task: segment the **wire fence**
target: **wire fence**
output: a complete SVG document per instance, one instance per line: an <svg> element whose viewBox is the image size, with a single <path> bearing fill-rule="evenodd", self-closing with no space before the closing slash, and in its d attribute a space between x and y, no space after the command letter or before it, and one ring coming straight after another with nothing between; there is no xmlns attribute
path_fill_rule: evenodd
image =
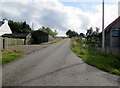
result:
<svg viewBox="0 0 120 88"><path fill-rule="evenodd" d="M105 47L104 50L102 48L99 43L100 42L95 42L81 41L80 39L76 40L79 42L80 46L91 48L95 48L101 51L102 52L106 53L107 54L112 54L120 57L120 47Z"/></svg>

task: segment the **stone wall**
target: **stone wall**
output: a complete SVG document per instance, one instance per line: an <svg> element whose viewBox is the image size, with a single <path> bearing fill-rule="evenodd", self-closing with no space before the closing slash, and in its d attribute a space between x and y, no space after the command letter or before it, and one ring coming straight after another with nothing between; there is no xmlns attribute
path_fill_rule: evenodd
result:
<svg viewBox="0 0 120 88"><path fill-rule="evenodd" d="M8 46L19 45L24 45L24 41L26 40L23 39L11 38L4 37L6 38L0 37L0 49L8 49L10 47Z"/></svg>

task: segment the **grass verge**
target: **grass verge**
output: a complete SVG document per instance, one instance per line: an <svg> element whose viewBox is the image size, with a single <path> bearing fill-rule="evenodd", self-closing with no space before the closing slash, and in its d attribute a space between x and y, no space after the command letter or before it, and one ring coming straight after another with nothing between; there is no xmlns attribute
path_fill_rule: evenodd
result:
<svg viewBox="0 0 120 88"><path fill-rule="evenodd" d="M64 38L56 38L48 42L42 43L43 44L50 44L55 43L62 40Z"/></svg>
<svg viewBox="0 0 120 88"><path fill-rule="evenodd" d="M2 65L6 64L20 57L22 54L20 51L15 51L7 50L3 50L2 53Z"/></svg>
<svg viewBox="0 0 120 88"><path fill-rule="evenodd" d="M94 66L100 69L113 74L120 75L120 58L116 56L111 54L107 54L103 53L98 50L94 48L90 48L86 46L82 45L84 44L77 43L79 42L74 39L72 39L72 42L71 47L72 51L76 53L78 57L80 57L82 60L90 65Z"/></svg>

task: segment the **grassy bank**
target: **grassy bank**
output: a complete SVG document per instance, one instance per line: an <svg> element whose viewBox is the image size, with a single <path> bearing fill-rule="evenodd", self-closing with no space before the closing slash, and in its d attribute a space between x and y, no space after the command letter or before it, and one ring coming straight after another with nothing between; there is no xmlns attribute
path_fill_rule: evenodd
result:
<svg viewBox="0 0 120 88"><path fill-rule="evenodd" d="M3 65L12 61L20 57L22 54L20 51L15 51L7 50L3 50L2 53L2 63Z"/></svg>
<svg viewBox="0 0 120 88"><path fill-rule="evenodd" d="M75 38L73 39L72 40L71 48L73 52L74 52L85 62L102 70L106 71L110 73L117 74L115 75L120 75L120 58L111 54L107 54L103 53L98 50L97 49L88 47L87 44L85 47L85 44L78 42L78 39L77 42Z"/></svg>
<svg viewBox="0 0 120 88"><path fill-rule="evenodd" d="M64 38L56 38L48 42L42 43L43 44L50 44L55 43L62 40Z"/></svg>

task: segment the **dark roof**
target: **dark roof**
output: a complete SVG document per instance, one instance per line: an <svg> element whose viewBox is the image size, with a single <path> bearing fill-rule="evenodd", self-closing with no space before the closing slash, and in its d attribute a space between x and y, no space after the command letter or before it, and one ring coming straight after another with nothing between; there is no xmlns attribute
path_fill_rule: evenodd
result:
<svg viewBox="0 0 120 88"><path fill-rule="evenodd" d="M111 27L115 25L119 20L120 22L120 16L116 19L105 28L105 29L106 32L110 31Z"/></svg>
<svg viewBox="0 0 120 88"><path fill-rule="evenodd" d="M29 33L16 33L11 35L15 38L26 38Z"/></svg>
<svg viewBox="0 0 120 88"><path fill-rule="evenodd" d="M13 34L4 34L3 37L9 37L18 38L25 39L29 33L15 33Z"/></svg>
<svg viewBox="0 0 120 88"><path fill-rule="evenodd" d="M0 27L5 23L2 21L0 21Z"/></svg>
<svg viewBox="0 0 120 88"><path fill-rule="evenodd" d="M48 36L49 34L45 32L38 30L40 31L34 31L32 34L34 35L35 34L39 36Z"/></svg>

